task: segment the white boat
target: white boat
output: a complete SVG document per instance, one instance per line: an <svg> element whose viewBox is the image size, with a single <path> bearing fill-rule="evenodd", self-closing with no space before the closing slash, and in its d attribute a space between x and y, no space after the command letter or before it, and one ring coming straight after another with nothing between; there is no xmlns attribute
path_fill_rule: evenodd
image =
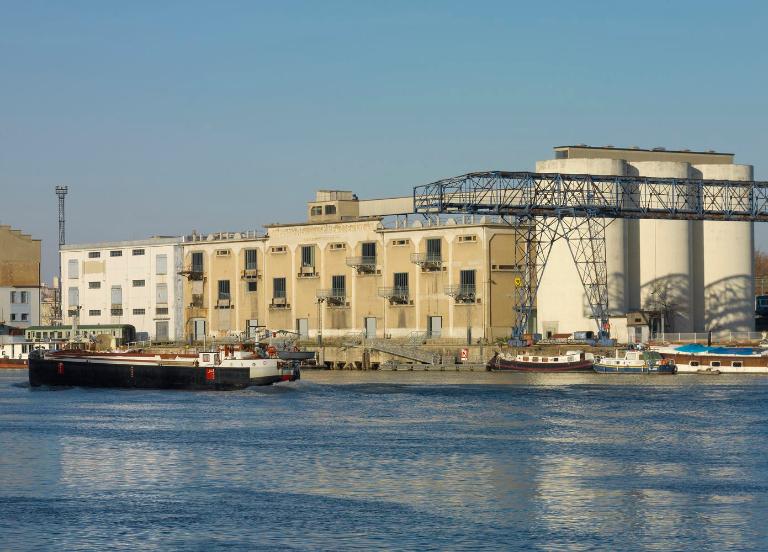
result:
<svg viewBox="0 0 768 552"><path fill-rule="evenodd" d="M748 347L739 348L733 347L711 347L693 344L675 347L663 347L655 348L664 358L670 360L676 364L680 373L687 373L700 374L713 372L739 374L768 374L768 350Z"/></svg>
<svg viewBox="0 0 768 552"><path fill-rule="evenodd" d="M594 371L603 374L637 374L668 375L675 374L677 370L674 362L663 358L657 351L638 351L633 350L625 352L621 357L619 351L616 352L614 357L604 357L596 360L593 367Z"/></svg>

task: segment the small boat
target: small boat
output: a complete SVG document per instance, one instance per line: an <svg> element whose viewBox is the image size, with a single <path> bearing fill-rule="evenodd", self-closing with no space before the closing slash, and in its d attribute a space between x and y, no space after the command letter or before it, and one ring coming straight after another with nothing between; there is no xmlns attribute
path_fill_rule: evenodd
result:
<svg viewBox="0 0 768 552"><path fill-rule="evenodd" d="M298 366L265 355L260 350L248 351L225 347L216 351L205 351L195 354L159 354L130 351L96 352L84 350L64 350L48 353L35 351L29 358L29 382L32 387L44 385L53 386L69 386L123 388L210 390L225 390L240 389L256 385L269 385L283 381L295 381L301 378Z"/></svg>
<svg viewBox="0 0 768 552"><path fill-rule="evenodd" d="M594 354L576 350L572 350L565 353L551 356L527 353L512 355L497 352L487 363L486 368L490 371L540 372L547 373L559 372L592 371L594 359Z"/></svg>
<svg viewBox="0 0 768 552"><path fill-rule="evenodd" d="M697 370L696 369L696 373L702 375L719 375L721 374L720 370L716 369L708 368L701 368Z"/></svg>
<svg viewBox="0 0 768 552"><path fill-rule="evenodd" d="M604 357L596 360L593 367L594 371L603 374L646 374L657 375L674 374L678 371L673 361L664 358L656 351L632 351L627 351L620 358L618 350L614 357Z"/></svg>
<svg viewBox="0 0 768 552"><path fill-rule="evenodd" d="M0 357L0 369L23 369L27 368L27 359L17 359L5 357Z"/></svg>

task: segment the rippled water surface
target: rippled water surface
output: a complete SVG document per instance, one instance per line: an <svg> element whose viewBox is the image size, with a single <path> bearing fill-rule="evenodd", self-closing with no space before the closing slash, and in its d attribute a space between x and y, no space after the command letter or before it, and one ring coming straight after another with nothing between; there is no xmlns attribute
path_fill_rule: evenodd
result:
<svg viewBox="0 0 768 552"><path fill-rule="evenodd" d="M25 371L0 371L0 549L269 549L541 549L768 550L768 378L693 376L645 377L635 376L305 372L303 380L295 384L223 393L27 388Z"/></svg>

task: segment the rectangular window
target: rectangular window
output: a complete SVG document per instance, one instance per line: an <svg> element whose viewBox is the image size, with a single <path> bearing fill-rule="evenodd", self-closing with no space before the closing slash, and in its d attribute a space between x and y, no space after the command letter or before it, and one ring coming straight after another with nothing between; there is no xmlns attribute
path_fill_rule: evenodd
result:
<svg viewBox="0 0 768 552"><path fill-rule="evenodd" d="M394 273L394 288L397 293L407 295L408 293L408 272L403 272L401 273Z"/></svg>
<svg viewBox="0 0 768 552"><path fill-rule="evenodd" d="M743 367L743 365L742 361L732 361L731 363L732 367L739 367L739 368Z"/></svg>
<svg viewBox="0 0 768 552"><path fill-rule="evenodd" d="M68 304L70 309L76 308L79 304L79 287L69 287L68 292Z"/></svg>
<svg viewBox="0 0 768 552"><path fill-rule="evenodd" d="M68 278L75 279L79 277L79 272L78 268L79 264L76 259L69 259L67 266L68 274Z"/></svg>
<svg viewBox="0 0 768 552"><path fill-rule="evenodd" d="M122 290L121 286L111 286L111 304L114 306L118 305L122 305Z"/></svg>
<svg viewBox="0 0 768 552"><path fill-rule="evenodd" d="M15 304L17 300L17 292L15 291L11 291L10 294L10 300L11 304Z"/></svg>
<svg viewBox="0 0 768 552"><path fill-rule="evenodd" d="M329 248L332 250L342 250L346 249L346 243L340 242L336 242L338 243L331 243Z"/></svg>
<svg viewBox="0 0 768 552"><path fill-rule="evenodd" d="M463 235L465 236L460 236L458 237L458 241L459 243L468 242L476 242L477 240L477 236L475 235Z"/></svg>
<svg viewBox="0 0 768 552"><path fill-rule="evenodd" d="M441 260L441 238L432 238L426 240L427 255L427 259L433 261L437 261Z"/></svg>
<svg viewBox="0 0 768 552"><path fill-rule="evenodd" d="M166 307L157 307L156 310L156 315L168 315L168 311L170 310Z"/></svg>
<svg viewBox="0 0 768 552"><path fill-rule="evenodd" d="M110 257L121 257L122 255L122 250L114 250L110 251Z"/></svg>
<svg viewBox="0 0 768 552"><path fill-rule="evenodd" d="M247 291L250 292L256 292L257 290L257 282L255 281L248 281L247 284Z"/></svg>
<svg viewBox="0 0 768 552"><path fill-rule="evenodd" d="M124 309L115 307L116 308L111 308L110 312L112 316L122 316L123 314L123 310Z"/></svg>
<svg viewBox="0 0 768 552"><path fill-rule="evenodd" d="M400 239L396 240L393 240L392 243L393 246L405 246L410 244L410 240L408 239Z"/></svg>
<svg viewBox="0 0 768 552"><path fill-rule="evenodd" d="M312 206L310 212L311 216L317 216L322 215L322 206Z"/></svg>
<svg viewBox="0 0 768 552"><path fill-rule="evenodd" d="M160 283L162 284L157 284L156 289L156 303L161 304L168 304L168 286L164 283Z"/></svg>
<svg viewBox="0 0 768 552"><path fill-rule="evenodd" d="M145 287L145 280L141 279L143 280L132 280L132 286L135 287Z"/></svg>
<svg viewBox="0 0 768 552"><path fill-rule="evenodd" d="M273 278L273 298L286 298L286 280L285 276L280 278Z"/></svg>
<svg viewBox="0 0 768 552"><path fill-rule="evenodd" d="M28 313L21 313L21 321L28 321L28 317L29 317Z"/></svg>
<svg viewBox="0 0 768 552"><path fill-rule="evenodd" d="M301 267L315 267L315 247L311 245L301 246Z"/></svg>
<svg viewBox="0 0 768 552"><path fill-rule="evenodd" d="M92 309L87 312L89 312L89 316L99 316L101 315L101 311L96 309Z"/></svg>
<svg viewBox="0 0 768 552"><path fill-rule="evenodd" d="M133 309L132 312L133 315L145 315L145 309L143 308L139 308L141 309Z"/></svg>
<svg viewBox="0 0 768 552"><path fill-rule="evenodd" d="M167 255L157 255L155 259L156 259L156 275L162 275L167 274Z"/></svg>
<svg viewBox="0 0 768 552"><path fill-rule="evenodd" d="M96 251L97 252L90 252L88 253L88 257L92 259L100 258L100 252Z"/></svg>
<svg viewBox="0 0 768 552"><path fill-rule="evenodd" d="M461 270L460 275L460 285L463 287L470 287L474 290L476 282L476 270Z"/></svg>
<svg viewBox="0 0 768 552"><path fill-rule="evenodd" d="M145 254L145 250L143 249L133 249L132 251L132 255L135 256L141 256Z"/></svg>
<svg viewBox="0 0 768 552"><path fill-rule="evenodd" d="M229 256L230 254L230 250L228 249L218 249L220 250L216 250L216 256Z"/></svg>
<svg viewBox="0 0 768 552"><path fill-rule="evenodd" d="M253 270L257 269L257 249L246 249L245 252L245 270Z"/></svg>
<svg viewBox="0 0 768 552"><path fill-rule="evenodd" d="M345 275L333 275L332 278L332 288L331 292L333 297L340 298L346 297L345 280Z"/></svg>
<svg viewBox="0 0 768 552"><path fill-rule="evenodd" d="M191 262L193 263L191 268L193 272L203 272L204 268L203 256L203 252L193 252L191 256L192 258Z"/></svg>
<svg viewBox="0 0 768 552"><path fill-rule="evenodd" d="M230 289L230 280L218 280L218 300L228 300L231 298Z"/></svg>
<svg viewBox="0 0 768 552"><path fill-rule="evenodd" d="M270 248L270 252L273 253L284 253L288 250L286 246L274 246Z"/></svg>
<svg viewBox="0 0 768 552"><path fill-rule="evenodd" d="M97 281L91 281L93 282L89 282L88 285L89 289L100 289L101 287L101 282Z"/></svg>
<svg viewBox="0 0 768 552"><path fill-rule="evenodd" d="M376 257L376 243L374 242L362 243L362 256L364 262L375 263Z"/></svg>
<svg viewBox="0 0 768 552"><path fill-rule="evenodd" d="M20 303L25 304L29 303L29 292L25 291L21 291L20 294Z"/></svg>
<svg viewBox="0 0 768 552"><path fill-rule="evenodd" d="M325 215L331 215L336 214L336 206L334 205L325 205L324 209L325 213Z"/></svg>
<svg viewBox="0 0 768 552"><path fill-rule="evenodd" d="M17 317L16 313L11 313L10 317L11 321L16 321L16 317Z"/></svg>

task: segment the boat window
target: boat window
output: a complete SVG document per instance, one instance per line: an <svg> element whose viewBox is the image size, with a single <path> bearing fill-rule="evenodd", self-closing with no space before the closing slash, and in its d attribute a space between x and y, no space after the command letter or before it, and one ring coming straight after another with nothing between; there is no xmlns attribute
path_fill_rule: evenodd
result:
<svg viewBox="0 0 768 552"><path fill-rule="evenodd" d="M691 367L695 367L699 366L699 361L690 361L690 365Z"/></svg>
<svg viewBox="0 0 768 552"><path fill-rule="evenodd" d="M742 361L732 361L731 366L734 367L742 367L743 365Z"/></svg>
<svg viewBox="0 0 768 552"><path fill-rule="evenodd" d="M720 367L721 365L720 361L711 361L710 364L710 366L715 367Z"/></svg>
<svg viewBox="0 0 768 552"><path fill-rule="evenodd" d="M552 362L558 362L558 357L553 357L552 360Z"/></svg>
<svg viewBox="0 0 768 552"><path fill-rule="evenodd" d="M529 359L529 357L525 356L524 356L522 360L524 361L528 361Z"/></svg>
<svg viewBox="0 0 768 552"><path fill-rule="evenodd" d="M210 362L210 355L206 354L202 354L203 362L207 362L206 363Z"/></svg>
<svg viewBox="0 0 768 552"><path fill-rule="evenodd" d="M536 362L540 361L539 360L539 358L537 357L531 357L531 361Z"/></svg>

